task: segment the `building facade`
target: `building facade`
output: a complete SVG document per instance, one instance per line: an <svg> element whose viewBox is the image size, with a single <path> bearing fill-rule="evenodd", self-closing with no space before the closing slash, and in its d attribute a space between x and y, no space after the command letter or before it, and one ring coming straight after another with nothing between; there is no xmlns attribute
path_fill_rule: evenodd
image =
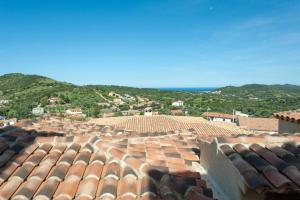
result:
<svg viewBox="0 0 300 200"><path fill-rule="evenodd" d="M236 122L237 119L235 115L226 114L222 113L210 112L206 112L201 115L204 117L208 119L206 120L212 121L223 122L232 123L236 123Z"/></svg>

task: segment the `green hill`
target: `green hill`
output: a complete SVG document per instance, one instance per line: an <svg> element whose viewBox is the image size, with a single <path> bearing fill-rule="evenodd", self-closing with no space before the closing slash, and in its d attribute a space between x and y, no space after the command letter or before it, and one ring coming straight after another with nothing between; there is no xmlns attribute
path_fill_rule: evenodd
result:
<svg viewBox="0 0 300 200"><path fill-rule="evenodd" d="M111 103L113 98L108 95L112 91L122 95L128 94L136 98L139 97L146 98L154 102L152 105L153 109L163 114L170 114L170 110L173 109L172 102L176 100L180 100L184 101L184 109L190 115L195 116L199 116L209 108L213 111L227 113L232 113L233 109L255 116L260 116L267 117L272 115L272 113L280 111L298 109L300 108L300 86L292 85L264 85L254 84L237 87L231 86L220 88L222 94L184 92L162 91L155 89L145 89L129 87L116 86L94 85L79 86L72 84L58 81L42 76L15 73L0 76L0 100L10 100L8 104L0 104L0 116L15 117L20 118L31 117L31 109L39 105L46 107L48 112L54 111L46 106L49 105L48 99L51 97L59 97L61 100L55 111L62 113L68 108L80 107L89 116L95 117L102 111L98 103L110 101L111 107L105 109L107 110L114 108L116 112L128 109L130 106L143 112L143 107L137 107L139 101L128 103L122 106L116 106Z"/></svg>
<svg viewBox="0 0 300 200"><path fill-rule="evenodd" d="M288 95L291 96L296 96L300 95L300 86L287 84L285 85L272 85L252 84L248 84L250 85L245 85L240 87L230 86L218 89L222 91L222 94L231 95L235 95L243 97L247 97L251 96L260 98L273 97L284 97Z"/></svg>

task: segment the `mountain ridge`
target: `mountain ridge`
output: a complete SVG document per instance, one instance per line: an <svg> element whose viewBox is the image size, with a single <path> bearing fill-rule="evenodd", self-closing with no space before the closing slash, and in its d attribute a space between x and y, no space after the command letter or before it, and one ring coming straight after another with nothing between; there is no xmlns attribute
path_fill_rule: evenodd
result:
<svg viewBox="0 0 300 200"><path fill-rule="evenodd" d="M130 108L139 110L143 112L144 107L137 106L139 103L139 97L154 102L150 105L156 111L162 114L171 114L170 110L175 109L171 103L178 100L184 101L184 107L180 109L192 116L199 116L209 108L213 111L227 113L232 113L233 109L241 111L250 115L267 117L272 115L275 112L300 108L300 86L288 84L282 85L278 85L250 84L242 86L229 86L217 89L222 93L213 92L209 93L185 92L181 91L163 91L156 88L139 88L124 86L100 85L85 85L81 86L70 83L55 80L44 76L34 75L27 75L19 73L13 73L0 76L0 100L8 100L12 102L7 105L0 105L0 116L15 117L22 118L31 116L31 109L39 105L48 106L50 97L59 97L62 101L62 107L60 112L67 108L74 108L79 107L90 116L98 116L99 113L111 111L111 108L117 107L116 112L120 116L120 112ZM133 103L126 102L124 106L116 106L112 102L109 109L105 110L96 105L103 102L109 98L111 102L116 98L109 96L109 92L115 92L122 95L130 95L136 99Z"/></svg>

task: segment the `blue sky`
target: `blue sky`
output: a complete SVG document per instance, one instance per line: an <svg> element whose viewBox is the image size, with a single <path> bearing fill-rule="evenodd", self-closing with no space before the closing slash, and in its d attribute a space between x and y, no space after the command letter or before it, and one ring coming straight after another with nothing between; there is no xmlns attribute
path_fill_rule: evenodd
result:
<svg viewBox="0 0 300 200"><path fill-rule="evenodd" d="M18 0L0 0L0 74L15 72L44 75L60 80L80 84L105 84L124 85L142 87L182 87L238 85L249 83L284 84L282 83L300 84L300 0L294 0L115 0Z"/></svg>

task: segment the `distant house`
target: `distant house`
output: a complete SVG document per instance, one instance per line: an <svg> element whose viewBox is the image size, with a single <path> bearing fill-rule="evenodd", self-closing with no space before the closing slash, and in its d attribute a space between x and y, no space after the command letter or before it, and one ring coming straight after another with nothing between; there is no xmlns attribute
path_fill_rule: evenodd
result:
<svg viewBox="0 0 300 200"><path fill-rule="evenodd" d="M298 111L289 111L285 112L275 113L274 116L279 119L279 133L292 133L290 134L296 133L300 133L300 110L296 110Z"/></svg>
<svg viewBox="0 0 300 200"><path fill-rule="evenodd" d="M123 99L118 98L117 98L113 100L113 103L116 105L122 105L126 103L122 100Z"/></svg>
<svg viewBox="0 0 300 200"><path fill-rule="evenodd" d="M244 117L238 116L237 125L245 129L255 131L257 132L278 133L278 128L279 120L275 118L260 118L248 117Z"/></svg>
<svg viewBox="0 0 300 200"><path fill-rule="evenodd" d="M104 107L109 107L110 105L110 104L105 102L101 102L96 104L99 106Z"/></svg>
<svg viewBox="0 0 300 200"><path fill-rule="evenodd" d="M235 123L237 121L237 117L234 115L221 113L213 112L204 112L202 115L202 116L207 118L210 121L217 121L221 122L219 121L230 123Z"/></svg>
<svg viewBox="0 0 300 200"><path fill-rule="evenodd" d="M242 117L249 117L249 115L241 112L242 111L235 111L235 115Z"/></svg>
<svg viewBox="0 0 300 200"><path fill-rule="evenodd" d="M5 105L10 103L10 100L0 100L0 105Z"/></svg>
<svg viewBox="0 0 300 200"><path fill-rule="evenodd" d="M214 94L218 94L218 95L222 93L222 91L220 90L216 90L218 91L213 91L210 93Z"/></svg>
<svg viewBox="0 0 300 200"><path fill-rule="evenodd" d="M66 114L72 115L81 114L82 114L82 110L79 108L73 108L75 109L70 109L66 110Z"/></svg>
<svg viewBox="0 0 300 200"><path fill-rule="evenodd" d="M52 97L48 99L49 102L53 104L54 103L59 103L61 100L61 98L57 97Z"/></svg>
<svg viewBox="0 0 300 200"><path fill-rule="evenodd" d="M114 92L109 92L108 96L113 97L122 98L122 96L121 95Z"/></svg>
<svg viewBox="0 0 300 200"><path fill-rule="evenodd" d="M116 93L112 92L109 92L108 96L112 96L111 97L115 96Z"/></svg>
<svg viewBox="0 0 300 200"><path fill-rule="evenodd" d="M184 115L184 111L181 109L174 109L170 111L172 115Z"/></svg>
<svg viewBox="0 0 300 200"><path fill-rule="evenodd" d="M1 127L11 126L15 125L17 123L17 119L15 118L10 118L12 119L0 120L0 127L3 126Z"/></svg>
<svg viewBox="0 0 300 200"><path fill-rule="evenodd" d="M39 116L44 114L44 112L45 112L43 107L38 106L38 107L33 108L32 110L32 114L36 116Z"/></svg>
<svg viewBox="0 0 300 200"><path fill-rule="evenodd" d="M152 116L153 115L152 108L153 107L148 107L144 109L144 116Z"/></svg>
<svg viewBox="0 0 300 200"><path fill-rule="evenodd" d="M183 101L179 100L180 101L176 101L172 103L172 106L177 107L182 107L183 105Z"/></svg>
<svg viewBox="0 0 300 200"><path fill-rule="evenodd" d="M86 117L85 113L84 115L83 113L81 109L82 108L73 108L75 109L70 109L66 110L66 115L70 117Z"/></svg>
<svg viewBox="0 0 300 200"><path fill-rule="evenodd" d="M127 94L125 94L123 98L124 100L132 102L136 101L136 99L134 97Z"/></svg>

